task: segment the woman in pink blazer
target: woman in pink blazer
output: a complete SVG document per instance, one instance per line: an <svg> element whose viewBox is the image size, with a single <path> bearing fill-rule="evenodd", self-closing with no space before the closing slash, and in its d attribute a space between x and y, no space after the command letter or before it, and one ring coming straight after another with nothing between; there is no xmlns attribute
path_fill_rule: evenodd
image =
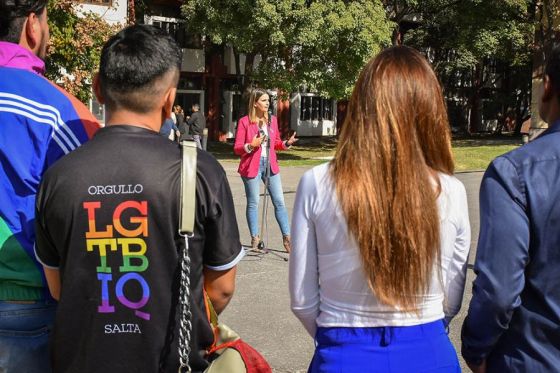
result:
<svg viewBox="0 0 560 373"><path fill-rule="evenodd" d="M287 150L296 140L295 133L286 141L281 140L276 116L268 117L268 109L271 101L265 89L255 88L251 93L249 100L248 115L240 119L238 123L234 146L234 152L241 156L240 164L238 169L243 181L247 198L246 215L251 236L251 245L253 249L257 248L259 242L258 209L260 186L260 180L265 181L267 165L270 165L270 172L268 188L274 207L276 219L280 227L283 237L283 244L286 251L290 253L290 226L287 211L285 205L276 152L278 150Z"/></svg>

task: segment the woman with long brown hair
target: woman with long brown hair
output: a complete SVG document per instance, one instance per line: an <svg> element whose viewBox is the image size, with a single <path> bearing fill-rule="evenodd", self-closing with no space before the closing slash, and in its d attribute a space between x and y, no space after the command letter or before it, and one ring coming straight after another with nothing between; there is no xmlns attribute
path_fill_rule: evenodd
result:
<svg viewBox="0 0 560 373"><path fill-rule="evenodd" d="M382 52L364 67L354 89L333 162L313 168L305 174L299 184L293 214L293 248L290 260L290 291L293 311L317 342L310 372L439 372L460 371L456 354L445 331L448 321L458 313L463 295L470 238L470 231L465 188L453 175L454 164L451 150L449 125L441 88L431 66L419 52L407 47L393 47Z"/></svg>

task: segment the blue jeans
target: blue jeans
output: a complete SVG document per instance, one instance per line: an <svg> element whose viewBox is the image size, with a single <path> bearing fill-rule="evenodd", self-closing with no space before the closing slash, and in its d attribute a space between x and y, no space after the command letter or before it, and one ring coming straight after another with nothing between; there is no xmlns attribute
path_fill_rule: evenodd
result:
<svg viewBox="0 0 560 373"><path fill-rule="evenodd" d="M443 320L433 322L420 325L399 327L346 327L318 327L316 335L316 349L308 373L352 372L371 373L399 373L420 372L443 373L460 373L461 371L456 352L447 335Z"/></svg>
<svg viewBox="0 0 560 373"><path fill-rule="evenodd" d="M201 138L201 136L199 135L193 135L192 137L196 144L199 149L202 149Z"/></svg>
<svg viewBox="0 0 560 373"><path fill-rule="evenodd" d="M53 327L56 308L56 302L51 301L37 301L32 304L20 304L0 301L0 373L15 373L19 372L32 373L51 373L51 366L49 352L49 336Z"/></svg>
<svg viewBox="0 0 560 373"><path fill-rule="evenodd" d="M260 179L265 183L267 158L261 158L259 169L257 176L253 178L242 177L247 198L247 202L246 215L251 236L255 236L259 234L258 217L258 211L260 187ZM287 210L285 206L281 181L280 174L278 174L269 176L268 190L274 206L275 216L283 235L290 235L290 228Z"/></svg>

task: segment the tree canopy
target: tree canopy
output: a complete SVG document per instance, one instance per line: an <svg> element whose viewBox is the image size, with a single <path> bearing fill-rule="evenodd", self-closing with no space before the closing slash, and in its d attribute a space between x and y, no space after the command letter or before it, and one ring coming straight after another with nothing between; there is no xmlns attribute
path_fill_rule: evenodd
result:
<svg viewBox="0 0 560 373"><path fill-rule="evenodd" d="M203 36L208 45L233 47L240 81L239 55L246 54L243 88L255 84L276 88L285 93L307 90L337 99L344 99L349 96L359 72L367 60L391 44L407 44L423 51L432 63L443 85L449 103L455 99L465 123L469 121L471 130L479 130L483 119L488 119L512 106L520 120L528 115L528 104L531 88L531 68L534 76L540 74L546 52L559 36L560 0L237 0L184 0L180 9L188 32ZM78 15L71 0L55 0L49 3L49 17L52 44L47 61L49 77L86 102L91 94L91 77L98 65L102 44L119 28L111 26L94 14Z"/></svg>
<svg viewBox="0 0 560 373"><path fill-rule="evenodd" d="M359 72L366 61L390 43L390 37L393 25L386 17L381 1L361 0L352 1L332 0L316 1L302 0L186 0L181 8L190 32L205 35L212 43L232 46L236 56L243 52L247 57L245 71L248 83L257 82L264 86L275 87L287 92L297 91L301 87L335 98L344 98L349 95ZM254 61L257 55L263 58L255 69Z"/></svg>
<svg viewBox="0 0 560 373"><path fill-rule="evenodd" d="M87 102L91 97L92 76L98 68L102 46L108 38L116 32L121 26L111 26L98 15L91 13L86 13L79 15L75 8L75 4L70 0L55 0L48 3L48 19L50 31L50 41L49 52L46 59L47 77L64 88L83 102Z"/></svg>
<svg viewBox="0 0 560 373"><path fill-rule="evenodd" d="M393 34L393 41L405 43L424 51L432 63L444 87L448 99L455 101L452 108L462 112L455 120L455 126L465 126L468 119L470 131L481 130L482 119L502 118L509 109L516 111L519 121L527 115L530 98L530 63L533 51L532 45L535 26L534 9L534 2L530 0L496 0L492 1L476 0L385 0L384 4L391 19L398 25Z"/></svg>

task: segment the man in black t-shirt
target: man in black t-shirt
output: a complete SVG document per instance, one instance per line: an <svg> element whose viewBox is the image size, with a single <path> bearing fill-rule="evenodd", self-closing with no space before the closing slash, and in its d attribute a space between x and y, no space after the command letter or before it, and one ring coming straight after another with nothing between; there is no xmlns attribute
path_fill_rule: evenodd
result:
<svg viewBox="0 0 560 373"><path fill-rule="evenodd" d="M99 73L94 82L95 93L107 109L106 126L88 143L55 164L45 175L36 202L36 257L43 263L51 294L60 300L52 342L52 363L55 372L178 372L179 258L185 240L178 235L181 155L179 146L158 134L163 118L169 117L176 93L181 53L173 40L151 26L137 25L126 28L111 38L103 48ZM214 335L206 315L205 291L218 313L226 307L234 291L236 265L243 256L230 188L224 171L212 156L198 150L194 237L188 239L191 262L191 297L192 325L190 365L194 372L201 372L206 368L205 351L213 342Z"/></svg>

